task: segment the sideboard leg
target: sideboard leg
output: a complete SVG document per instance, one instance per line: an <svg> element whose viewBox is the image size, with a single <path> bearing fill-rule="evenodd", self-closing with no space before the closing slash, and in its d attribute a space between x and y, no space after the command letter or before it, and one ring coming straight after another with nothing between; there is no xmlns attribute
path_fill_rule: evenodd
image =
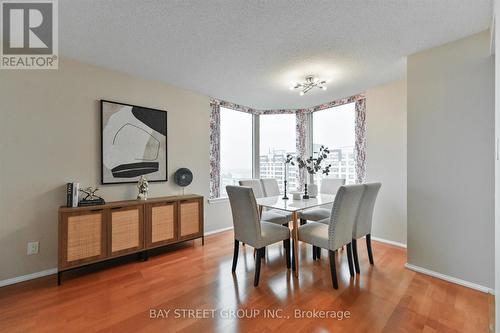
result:
<svg viewBox="0 0 500 333"><path fill-rule="evenodd" d="M61 284L61 276L62 272L58 271L57 274L57 285L60 286Z"/></svg>
<svg viewBox="0 0 500 333"><path fill-rule="evenodd" d="M204 236L202 236L202 246L204 246L205 240Z"/></svg>
<svg viewBox="0 0 500 333"><path fill-rule="evenodd" d="M142 251L142 257L143 261L148 261L148 251L144 251L143 253Z"/></svg>

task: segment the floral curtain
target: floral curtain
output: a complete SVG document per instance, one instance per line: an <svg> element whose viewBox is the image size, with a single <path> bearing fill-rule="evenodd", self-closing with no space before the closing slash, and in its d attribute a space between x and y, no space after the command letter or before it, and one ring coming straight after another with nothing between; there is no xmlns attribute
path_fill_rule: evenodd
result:
<svg viewBox="0 0 500 333"><path fill-rule="evenodd" d="M296 115L296 149L297 157L305 158L307 151L307 142L308 114L307 110L297 110ZM303 189L305 181L305 173L303 170L299 170L298 174L299 176L297 190L301 191Z"/></svg>
<svg viewBox="0 0 500 333"><path fill-rule="evenodd" d="M355 103L355 157L356 179L356 183L364 183L366 175L366 99L363 95L361 98L358 98Z"/></svg>
<svg viewBox="0 0 500 333"><path fill-rule="evenodd" d="M220 104L216 99L212 99L210 103L211 109L210 122L210 126L209 130L210 134L209 143L209 149L210 177L210 181L209 198L218 198L220 195Z"/></svg>
<svg viewBox="0 0 500 333"><path fill-rule="evenodd" d="M305 158L307 153L308 120L310 119L309 115L314 112L350 103L355 103L355 150L356 172L356 182L361 183L365 181L366 169L366 100L363 94L340 99L306 109L283 109L259 110L237 104L215 99L211 99L210 103L211 107L210 124L210 198L218 198L220 195L220 107L227 108L256 115L281 114L296 114L296 145L297 155ZM302 190L305 179L305 173L299 171L299 190Z"/></svg>

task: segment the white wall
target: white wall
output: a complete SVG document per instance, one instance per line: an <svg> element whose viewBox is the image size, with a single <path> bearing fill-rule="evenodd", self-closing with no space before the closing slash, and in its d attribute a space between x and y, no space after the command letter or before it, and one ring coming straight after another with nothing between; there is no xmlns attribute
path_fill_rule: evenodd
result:
<svg viewBox="0 0 500 333"><path fill-rule="evenodd" d="M57 207L65 203L64 187L66 182L77 181L84 185L98 185L100 180L100 146L99 99L106 99L144 106L168 110L168 160L169 178L178 167L188 167L194 172L194 181L185 193L197 193L208 197L209 181L208 127L210 110L208 97L153 81L146 80L74 61L63 59L58 70L1 71L0 80L0 280L57 267ZM205 228L207 232L230 224L229 215L224 212L229 209L223 205L206 205L205 216ZM136 198L137 190L135 184L102 186L99 192L107 201ZM150 183L151 196L169 195L183 193L171 179L166 183ZM40 241L40 251L38 255L26 256L27 241Z"/></svg>
<svg viewBox="0 0 500 333"><path fill-rule="evenodd" d="M406 244L406 158L406 79L370 89L366 92L367 124L367 182L381 181L382 185L376 204L374 214L372 236L395 242Z"/></svg>
<svg viewBox="0 0 500 333"><path fill-rule="evenodd" d="M500 64L499 60L500 48L500 30L497 28L500 23L500 0L495 0L494 5L494 15L495 25L493 33L494 42L495 46L493 50L495 57L495 136L497 155L495 161L495 305L495 324L496 332L500 332L500 159L498 155L500 135L500 96L499 92L500 84Z"/></svg>
<svg viewBox="0 0 500 333"><path fill-rule="evenodd" d="M407 61L408 131L408 263L489 288L494 286L494 97L494 64L489 52L490 33L486 31L469 37L409 56Z"/></svg>

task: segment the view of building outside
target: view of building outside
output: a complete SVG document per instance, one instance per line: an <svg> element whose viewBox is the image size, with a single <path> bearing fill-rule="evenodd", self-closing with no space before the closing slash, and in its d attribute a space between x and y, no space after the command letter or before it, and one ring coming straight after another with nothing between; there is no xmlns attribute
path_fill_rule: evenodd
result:
<svg viewBox="0 0 500 333"><path fill-rule="evenodd" d="M295 160L295 152L292 152L284 150L274 150L266 155L260 155L260 178L273 178L277 179L280 190L280 192L284 192L284 187L285 167L284 162L288 153L293 154ZM287 165L287 191L292 191L296 189L298 181L298 172L296 166Z"/></svg>
<svg viewBox="0 0 500 333"><path fill-rule="evenodd" d="M260 178L272 178L277 179L281 193L284 191L284 181L286 176L287 180L287 190L295 190L298 178L297 171L297 166L287 165L287 176L285 173L285 162L287 154L292 154L295 158L296 152L296 118L295 114L279 114L275 115L263 115L259 117L260 129L259 162Z"/></svg>
<svg viewBox="0 0 500 333"><path fill-rule="evenodd" d="M313 152L317 153L321 145L328 146L330 153L324 164L331 164L330 173L327 177L346 179L346 184L354 184L356 177L354 152L355 140L355 104L351 103L313 113ZM320 184L322 178L326 176L320 173L315 176L314 183Z"/></svg>

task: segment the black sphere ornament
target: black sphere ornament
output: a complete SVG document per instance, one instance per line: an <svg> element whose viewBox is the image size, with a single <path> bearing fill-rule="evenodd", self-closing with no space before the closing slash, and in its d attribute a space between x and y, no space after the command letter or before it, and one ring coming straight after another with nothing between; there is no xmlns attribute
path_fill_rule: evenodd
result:
<svg viewBox="0 0 500 333"><path fill-rule="evenodd" d="M175 172L174 177L175 183L180 186L183 187L190 185L193 179L193 174L189 169L185 168L180 168Z"/></svg>

